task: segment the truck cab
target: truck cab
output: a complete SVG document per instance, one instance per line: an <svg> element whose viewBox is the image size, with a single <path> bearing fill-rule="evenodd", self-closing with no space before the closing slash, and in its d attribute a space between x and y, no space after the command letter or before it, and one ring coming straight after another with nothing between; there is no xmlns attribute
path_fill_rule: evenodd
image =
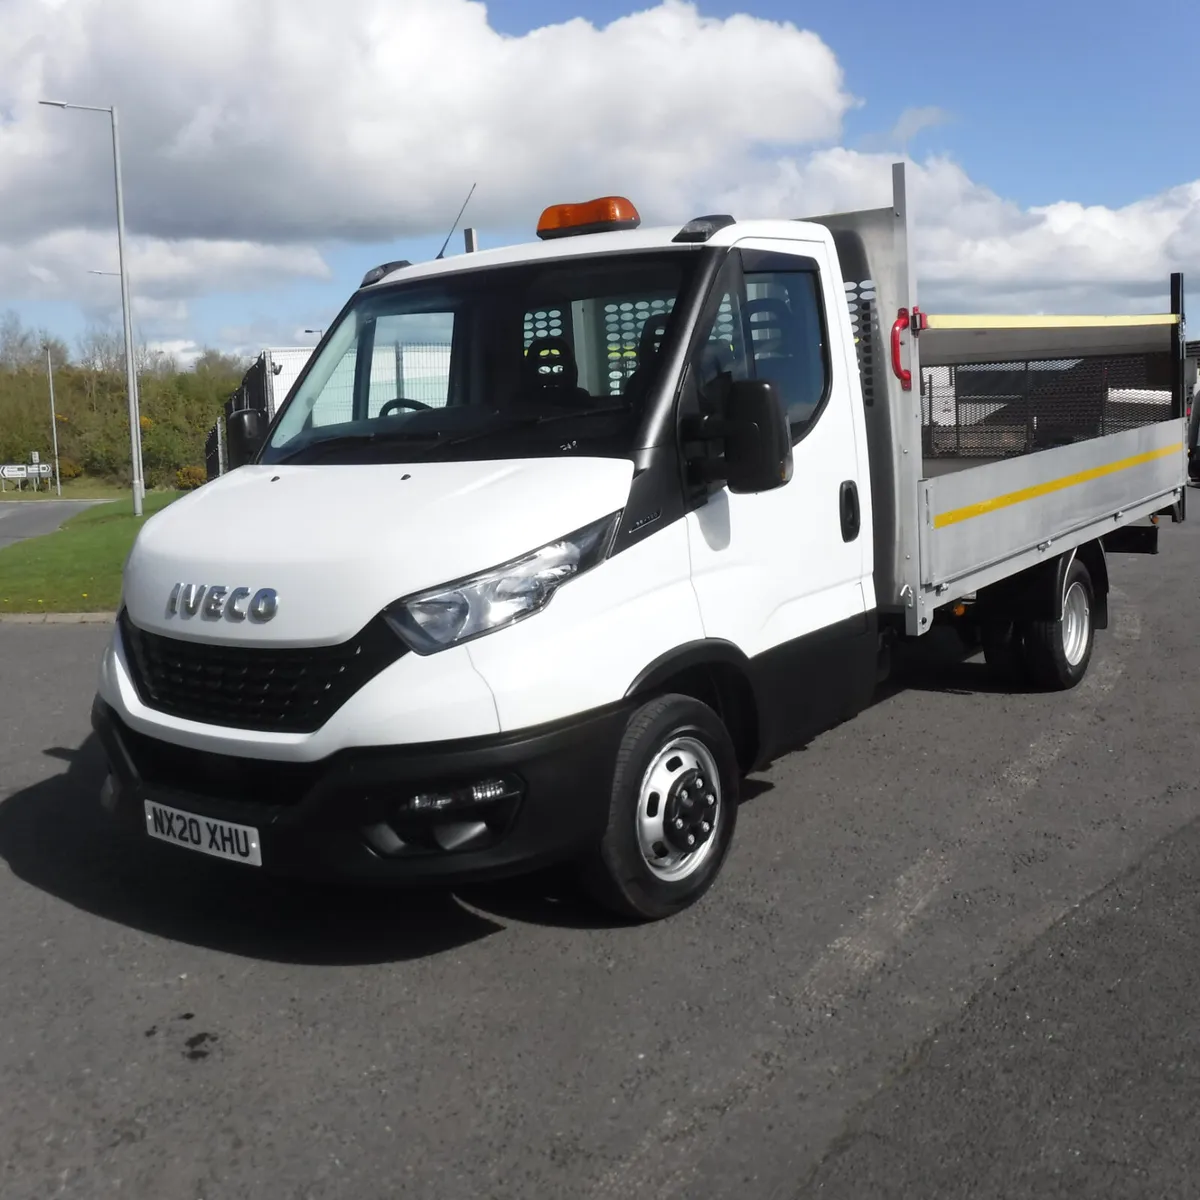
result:
<svg viewBox="0 0 1200 1200"><path fill-rule="evenodd" d="M264 436L249 410L228 436L254 443L254 461L182 499L146 524L128 561L117 629L102 668L95 720L115 766L106 795L161 838L245 847L244 861L285 870L395 881L473 878L579 856L599 896L635 916L661 916L695 899L713 879L731 843L741 776L865 704L874 682L877 647L865 424L849 318L832 238L823 226L710 217L669 229L639 229L632 204L619 198L544 213L540 243L382 271L350 298Z"/></svg>

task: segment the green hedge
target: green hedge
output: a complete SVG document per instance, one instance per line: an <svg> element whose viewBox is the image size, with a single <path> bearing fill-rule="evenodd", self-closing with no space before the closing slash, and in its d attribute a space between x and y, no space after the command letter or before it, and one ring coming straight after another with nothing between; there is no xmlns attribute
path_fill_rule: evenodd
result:
<svg viewBox="0 0 1200 1200"><path fill-rule="evenodd" d="M145 375L139 381L143 461L147 487L177 488L187 468L204 468L204 440L230 393L237 387L241 376L232 368L219 370L161 371ZM90 477L127 485L130 480L130 437L125 379L122 373L71 365L55 368L54 377L60 462ZM46 368L24 366L0 370L0 462L27 462L31 451L38 451L44 461L51 461L52 449Z"/></svg>

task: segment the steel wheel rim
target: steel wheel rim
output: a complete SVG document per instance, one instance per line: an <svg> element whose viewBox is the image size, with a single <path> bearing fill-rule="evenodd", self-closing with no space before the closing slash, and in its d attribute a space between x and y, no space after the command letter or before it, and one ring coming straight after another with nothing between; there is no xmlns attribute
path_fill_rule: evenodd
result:
<svg viewBox="0 0 1200 1200"><path fill-rule="evenodd" d="M647 867L655 877L665 882L679 882L698 871L714 851L723 811L723 800L719 773L713 753L698 738L675 735L658 750L642 778L635 819L639 850ZM695 849L688 848L685 840L689 832L696 838Z"/></svg>
<svg viewBox="0 0 1200 1200"><path fill-rule="evenodd" d="M1062 626L1062 637L1064 654L1070 666L1078 666L1082 660L1086 649L1090 624L1090 608L1086 591L1081 583L1075 581L1068 590L1064 602Z"/></svg>

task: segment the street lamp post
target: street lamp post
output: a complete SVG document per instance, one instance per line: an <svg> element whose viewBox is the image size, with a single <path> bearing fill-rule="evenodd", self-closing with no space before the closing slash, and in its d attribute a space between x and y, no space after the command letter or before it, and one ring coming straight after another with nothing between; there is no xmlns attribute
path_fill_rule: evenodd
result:
<svg viewBox="0 0 1200 1200"><path fill-rule="evenodd" d="M133 507L135 516L142 516L144 492L136 365L134 354L128 278L124 242L124 216L117 109L113 106L103 107L42 100L39 104L64 109L72 109L109 113L112 134L119 262L121 285L131 446Z"/></svg>
<svg viewBox="0 0 1200 1200"><path fill-rule="evenodd" d="M46 353L49 387L50 410L57 496L61 497L61 479L59 467L59 455L57 437L56 417L51 349L49 343L46 343Z"/></svg>

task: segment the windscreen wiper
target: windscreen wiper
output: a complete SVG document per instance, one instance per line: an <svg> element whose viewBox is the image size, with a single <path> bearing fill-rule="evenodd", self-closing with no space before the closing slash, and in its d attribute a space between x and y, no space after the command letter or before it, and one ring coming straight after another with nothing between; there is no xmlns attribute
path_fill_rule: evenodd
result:
<svg viewBox="0 0 1200 1200"><path fill-rule="evenodd" d="M442 436L435 431L425 432L395 430L381 431L377 430L367 433L338 435L334 437L315 440L297 448L277 461L281 464L291 462L309 453L319 455L325 452L351 446L369 445L378 442L405 441L410 440L431 442L436 445Z"/></svg>
<svg viewBox="0 0 1200 1200"><path fill-rule="evenodd" d="M447 448L467 443L485 437L559 422L570 419L579 419L604 414L620 413L631 411L628 406L606 406L608 407L582 410L571 410L555 413L547 413L535 415L510 415L506 420L436 442L431 449Z"/></svg>

